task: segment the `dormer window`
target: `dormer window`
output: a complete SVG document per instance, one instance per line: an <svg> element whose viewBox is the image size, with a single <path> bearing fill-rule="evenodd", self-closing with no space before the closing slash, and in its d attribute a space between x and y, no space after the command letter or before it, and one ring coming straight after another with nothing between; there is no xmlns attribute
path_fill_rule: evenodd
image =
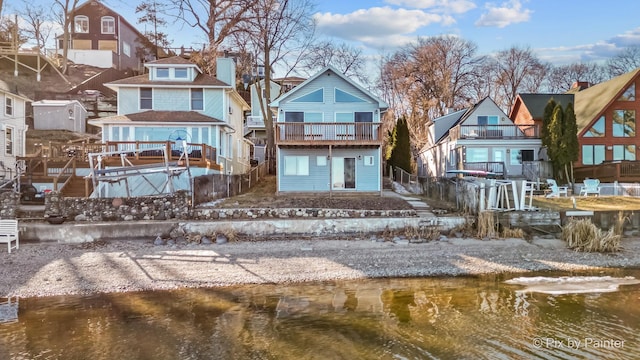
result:
<svg viewBox="0 0 640 360"><path fill-rule="evenodd" d="M169 76L169 68L157 68L156 73L157 78L168 78Z"/></svg>
<svg viewBox="0 0 640 360"><path fill-rule="evenodd" d="M87 16L81 15L79 15L74 18L74 25L75 33L88 33L89 31L89 20Z"/></svg>
<svg viewBox="0 0 640 360"><path fill-rule="evenodd" d="M101 22L102 34L115 34L115 20L113 17L109 16L104 16L106 17L102 17Z"/></svg>
<svg viewBox="0 0 640 360"><path fill-rule="evenodd" d="M179 78L182 79L187 78L188 74L188 72L186 68L176 68L175 71L175 78Z"/></svg>

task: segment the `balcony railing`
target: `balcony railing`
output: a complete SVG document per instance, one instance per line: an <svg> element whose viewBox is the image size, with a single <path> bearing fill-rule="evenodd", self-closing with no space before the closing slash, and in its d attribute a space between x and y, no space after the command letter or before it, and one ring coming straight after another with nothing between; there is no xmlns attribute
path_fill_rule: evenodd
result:
<svg viewBox="0 0 640 360"><path fill-rule="evenodd" d="M264 128L265 124L262 116L248 116L246 120L245 127L250 128Z"/></svg>
<svg viewBox="0 0 640 360"><path fill-rule="evenodd" d="M520 126L514 125L458 125L451 129L451 135L453 140L460 139L506 139L529 138L540 138L538 127L535 125Z"/></svg>
<svg viewBox="0 0 640 360"><path fill-rule="evenodd" d="M294 144L292 143L307 144L311 143L320 144L338 143L361 144L368 144L377 145L382 142L380 123L311 123L292 122L288 123L276 123L276 142L280 144Z"/></svg>

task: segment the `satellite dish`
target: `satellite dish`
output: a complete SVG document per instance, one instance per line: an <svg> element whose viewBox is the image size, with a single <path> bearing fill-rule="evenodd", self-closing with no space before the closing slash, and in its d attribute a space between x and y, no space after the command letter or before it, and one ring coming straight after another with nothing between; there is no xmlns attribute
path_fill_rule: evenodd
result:
<svg viewBox="0 0 640 360"><path fill-rule="evenodd" d="M191 142L189 133L187 131L179 129L181 130L176 130L171 133L168 138L169 141L173 142L172 146L172 150L177 150L182 152L183 151L190 154L192 150L190 145L187 145Z"/></svg>

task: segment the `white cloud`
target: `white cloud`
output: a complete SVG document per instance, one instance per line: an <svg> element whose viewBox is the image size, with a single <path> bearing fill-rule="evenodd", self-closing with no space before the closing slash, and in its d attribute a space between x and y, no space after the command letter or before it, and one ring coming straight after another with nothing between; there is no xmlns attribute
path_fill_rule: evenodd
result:
<svg viewBox="0 0 640 360"><path fill-rule="evenodd" d="M631 46L640 46L640 28L637 28L616 36L591 44L585 44L573 46L567 46L548 48L542 48L537 50L541 58L553 63L588 62L594 61L599 62L605 61L615 56L626 47Z"/></svg>
<svg viewBox="0 0 640 360"><path fill-rule="evenodd" d="M609 41L617 46L623 47L632 46L640 46L640 27L629 31L628 31L623 34L615 36Z"/></svg>
<svg viewBox="0 0 640 360"><path fill-rule="evenodd" d="M457 14L464 13L477 7L472 1L466 0L386 0L386 3L413 8L422 9L432 9L438 12L447 13L455 13Z"/></svg>
<svg viewBox="0 0 640 360"><path fill-rule="evenodd" d="M318 31L327 35L351 41L359 41L373 48L401 46L415 39L411 34L422 27L434 24L448 25L456 22L450 15L432 14L419 10L393 9L389 7L375 7L368 9L361 9L349 14L318 13L314 15Z"/></svg>
<svg viewBox="0 0 640 360"><path fill-rule="evenodd" d="M511 24L529 21L532 11L528 9L523 9L519 0L514 0L504 3L499 6L488 2L485 6L488 10L485 14L482 14L479 20L475 24L476 26L489 27L494 27L503 28Z"/></svg>

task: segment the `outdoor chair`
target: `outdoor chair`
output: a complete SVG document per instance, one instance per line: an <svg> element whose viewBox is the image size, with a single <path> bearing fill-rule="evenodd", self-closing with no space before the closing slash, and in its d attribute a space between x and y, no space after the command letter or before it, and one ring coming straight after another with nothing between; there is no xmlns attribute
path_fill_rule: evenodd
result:
<svg viewBox="0 0 640 360"><path fill-rule="evenodd" d="M558 186L555 180L553 179L547 179L547 183L551 192L546 195L547 198L553 197L568 196L568 187L566 186Z"/></svg>
<svg viewBox="0 0 640 360"><path fill-rule="evenodd" d="M7 243L8 247L8 251L10 254L12 249L19 249L19 238L18 221L14 219L0 219L0 243ZM11 246L12 242L15 242L15 246Z"/></svg>
<svg viewBox="0 0 640 360"><path fill-rule="evenodd" d="M600 195L600 183L599 179L586 179L583 181L583 185L580 191L580 195L584 196L588 196L590 194L596 195L596 196Z"/></svg>

